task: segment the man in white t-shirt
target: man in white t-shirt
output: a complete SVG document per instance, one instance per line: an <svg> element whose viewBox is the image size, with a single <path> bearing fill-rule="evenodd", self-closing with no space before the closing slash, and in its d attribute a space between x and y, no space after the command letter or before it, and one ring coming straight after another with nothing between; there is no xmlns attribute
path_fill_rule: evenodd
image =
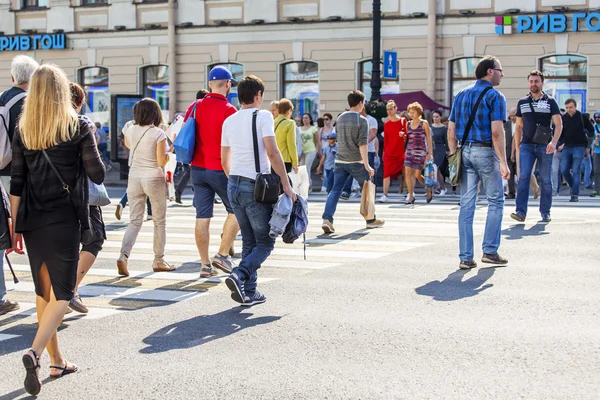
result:
<svg viewBox="0 0 600 400"><path fill-rule="evenodd" d="M257 271L273 250L275 240L269 236L270 227L269 223L273 209L272 205L259 203L254 200L254 187L257 174L254 156L253 131L253 113L257 111L256 120L260 173L269 173L272 167L276 174L280 177L284 192L295 202L296 196L290 184L282 157L275 140L273 116L268 110L260 110L263 103L264 83L258 78L250 74L238 83L238 97L242 106L240 110L226 119L222 128L221 153L222 166L229 179L227 191L242 234L243 249L241 262L232 271L226 282L233 300L245 306L249 306L265 302L267 298L256 290Z"/></svg>

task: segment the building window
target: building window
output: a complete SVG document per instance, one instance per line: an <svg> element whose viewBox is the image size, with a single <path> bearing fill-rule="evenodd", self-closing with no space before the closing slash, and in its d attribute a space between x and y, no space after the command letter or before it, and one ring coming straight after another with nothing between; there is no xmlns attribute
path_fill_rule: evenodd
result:
<svg viewBox="0 0 600 400"><path fill-rule="evenodd" d="M370 87L372 76L372 60L368 60L360 63L360 84L361 90L365 95L366 101L370 101L372 92ZM400 93L400 88L399 84L397 80L383 80L383 72L381 73L381 81L382 85L381 90L381 94L395 94ZM383 63L382 65L382 71L383 71Z"/></svg>
<svg viewBox="0 0 600 400"><path fill-rule="evenodd" d="M48 6L48 0L23 0L23 8L47 8Z"/></svg>
<svg viewBox="0 0 600 400"><path fill-rule="evenodd" d="M315 121L319 115L319 79L318 64L313 62L293 62L282 65L282 96L291 100L294 105L294 116L306 113L310 113Z"/></svg>
<svg viewBox="0 0 600 400"><path fill-rule="evenodd" d="M82 0L82 5L89 5L104 4L108 4L108 0Z"/></svg>
<svg viewBox="0 0 600 400"><path fill-rule="evenodd" d="M91 67L79 70L78 79L79 83L86 93L86 103L82 111L83 114L88 116L93 122L99 122L104 126L108 126L110 118L110 103L109 80L109 69L101 67Z"/></svg>
<svg viewBox="0 0 600 400"><path fill-rule="evenodd" d="M142 93L144 97L152 98L157 101L163 111L163 115L168 116L169 105L169 75L168 66L162 65L153 65L142 68ZM169 120L167 116L165 120Z"/></svg>
<svg viewBox="0 0 600 400"><path fill-rule="evenodd" d="M451 73L450 86L452 95L451 102L453 102L457 94L462 90L476 82L475 70L481 58L472 57L474 58L464 58L451 61Z"/></svg>
<svg viewBox="0 0 600 400"><path fill-rule="evenodd" d="M215 66L223 66L229 69L232 74L234 79L239 82L244 76L244 69L243 65L235 63L220 63L214 64L209 66L209 73ZM237 108L240 109L240 103L238 98L237 89L237 85L231 87L231 91L228 97L228 101ZM208 81L207 86L208 88Z"/></svg>
<svg viewBox="0 0 600 400"><path fill-rule="evenodd" d="M564 108L564 104L567 99L572 98L576 100L579 108L582 112L586 112L587 100L587 80L588 66L586 57L575 55L556 55L540 59L540 70L544 73L545 79L543 90L550 95L555 98L561 108Z"/></svg>

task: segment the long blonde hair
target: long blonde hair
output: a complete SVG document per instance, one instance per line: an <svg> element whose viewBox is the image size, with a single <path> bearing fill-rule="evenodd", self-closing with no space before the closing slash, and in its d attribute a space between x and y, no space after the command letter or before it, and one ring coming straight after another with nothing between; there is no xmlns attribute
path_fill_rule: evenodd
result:
<svg viewBox="0 0 600 400"><path fill-rule="evenodd" d="M41 65L33 75L29 85L29 90L24 105L19 124L19 128L22 141L26 148L32 150L44 150L70 140L76 132L78 123L77 115L71 104L71 96L68 79L61 69L53 65Z"/></svg>

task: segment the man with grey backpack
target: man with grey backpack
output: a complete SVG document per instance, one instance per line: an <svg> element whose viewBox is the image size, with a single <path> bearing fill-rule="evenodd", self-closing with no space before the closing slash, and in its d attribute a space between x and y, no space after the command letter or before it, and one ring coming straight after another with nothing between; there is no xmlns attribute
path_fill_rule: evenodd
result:
<svg viewBox="0 0 600 400"><path fill-rule="evenodd" d="M19 120L31 77L40 65L33 59L25 55L19 55L12 59L11 68L11 78L14 86L0 94L0 179L6 192L10 191L10 183L12 152L12 138ZM5 298L6 294L6 290L3 265L4 263L4 251L0 251L0 315L20 309L18 303L12 302Z"/></svg>

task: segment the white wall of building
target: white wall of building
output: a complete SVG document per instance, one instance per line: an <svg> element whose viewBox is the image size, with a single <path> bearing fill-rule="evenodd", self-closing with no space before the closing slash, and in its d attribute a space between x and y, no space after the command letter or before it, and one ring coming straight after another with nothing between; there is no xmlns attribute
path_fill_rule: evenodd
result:
<svg viewBox="0 0 600 400"><path fill-rule="evenodd" d="M244 22L249 24L252 20L261 19L268 23L277 22L278 18L278 0L246 0L244 6Z"/></svg>

